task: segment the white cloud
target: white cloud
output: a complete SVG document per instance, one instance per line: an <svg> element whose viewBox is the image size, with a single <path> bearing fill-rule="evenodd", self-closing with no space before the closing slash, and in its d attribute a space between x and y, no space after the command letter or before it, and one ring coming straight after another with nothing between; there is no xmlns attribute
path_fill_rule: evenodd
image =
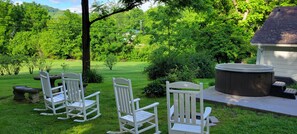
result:
<svg viewBox="0 0 297 134"><path fill-rule="evenodd" d="M76 5L76 6L65 9L63 10L67 10L68 9L72 12L78 13L82 13L82 10L80 5Z"/></svg>
<svg viewBox="0 0 297 134"><path fill-rule="evenodd" d="M140 6L140 10L141 9L144 11L146 11L152 7L156 7L157 5L158 4L152 1L149 1L145 3Z"/></svg>
<svg viewBox="0 0 297 134"><path fill-rule="evenodd" d="M18 4L20 5L23 4L23 1L16 1L12 3L15 5Z"/></svg>
<svg viewBox="0 0 297 134"><path fill-rule="evenodd" d="M48 0L51 2L57 4L61 2L61 0Z"/></svg>

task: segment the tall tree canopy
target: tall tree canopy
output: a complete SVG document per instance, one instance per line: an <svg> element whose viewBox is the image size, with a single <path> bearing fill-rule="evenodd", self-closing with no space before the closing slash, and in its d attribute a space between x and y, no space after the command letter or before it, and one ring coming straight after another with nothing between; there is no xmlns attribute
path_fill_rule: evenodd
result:
<svg viewBox="0 0 297 134"><path fill-rule="evenodd" d="M15 55L22 54L28 56L38 56L47 58L62 59L81 59L83 56L83 69L84 73L89 69L90 60L104 60L110 54L114 55L121 61L131 60L148 61L149 56L155 49L167 47L166 51L183 53L185 51L196 53L204 53L209 55L219 63L224 62L240 62L247 58L255 56L256 48L250 45L249 42L255 31L259 29L273 8L280 6L296 6L297 1L287 0L223 0L156 0L163 3L146 11L135 8L147 0L138 0L134 1L130 0L114 2L106 4L102 3L96 3L91 12L83 16L79 14L73 13L68 10L48 13L53 10L35 3L12 4L11 0L0 0L0 55ZM82 21L89 25L83 25L88 32L82 33ZM83 10L89 12L89 7ZM82 0L82 4L88 3ZM83 42L89 45L83 45Z"/></svg>

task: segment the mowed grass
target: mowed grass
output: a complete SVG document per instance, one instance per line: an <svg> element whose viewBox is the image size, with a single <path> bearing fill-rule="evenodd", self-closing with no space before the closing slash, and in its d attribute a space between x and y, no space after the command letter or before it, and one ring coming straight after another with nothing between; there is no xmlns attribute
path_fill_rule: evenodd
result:
<svg viewBox="0 0 297 134"><path fill-rule="evenodd" d="M12 86L17 85L25 85L33 87L40 87L40 81L32 79L34 76L38 75L38 71L35 71L33 75L29 74L25 66L23 67L19 75L4 76L0 76L0 134L37 134L41 133L70 134L74 133L85 134L103 134L109 131L117 131L119 130L114 93L113 94L112 77L124 77L132 80L134 98L141 98L140 106L144 106L155 102L159 102L158 111L160 131L165 134L167 133L167 121L166 98L146 98L142 92L142 88L146 86L149 82L146 75L142 72L148 64L144 62L120 62L115 65L113 70L109 70L102 62L92 62L92 69L97 69L104 78L104 83L92 83L87 86L87 94L90 94L96 91L100 91L100 109L102 114L99 118L83 123L77 123L70 120L58 120L57 117L66 115L52 116L43 116L39 115L39 112L33 111L33 108L44 108L43 100L35 105L28 102L17 102L13 100ZM220 122L215 126L211 127L211 133L218 134L269 134L273 133L290 134L295 134L297 131L297 118L293 117L283 116L270 113L258 112L240 108L227 106L223 104L219 104L206 102L204 106L209 106L213 108L212 115L217 117ZM66 72L72 72L81 73L81 61L63 61L59 61L53 61L53 67L49 74L59 74L63 71L60 65L65 62L69 65ZM209 83L215 81L212 79L199 79L195 82L203 82L207 88ZM155 131L151 130L144 133L146 134L151 134Z"/></svg>

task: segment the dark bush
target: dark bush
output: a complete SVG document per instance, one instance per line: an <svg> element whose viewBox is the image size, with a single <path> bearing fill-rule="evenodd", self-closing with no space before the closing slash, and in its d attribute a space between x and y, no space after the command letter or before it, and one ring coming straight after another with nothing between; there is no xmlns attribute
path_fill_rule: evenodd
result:
<svg viewBox="0 0 297 134"><path fill-rule="evenodd" d="M256 58L258 57L255 56L253 57L249 57L251 58L244 59L244 62L248 64L256 64Z"/></svg>
<svg viewBox="0 0 297 134"><path fill-rule="evenodd" d="M36 56L31 56L33 57L26 57L25 62L25 64L28 68L30 74L33 74L34 68L37 67L37 62L38 60Z"/></svg>
<svg viewBox="0 0 297 134"><path fill-rule="evenodd" d="M165 77L159 78L155 80L154 80L145 87L144 86L143 93L148 97L162 97L166 96L166 81L170 81L171 82L176 81L176 77L172 77L168 76L170 77Z"/></svg>
<svg viewBox="0 0 297 134"><path fill-rule="evenodd" d="M199 52L201 53L197 53L185 54L185 60L187 60L187 66L191 71L195 72L196 78L213 78L214 76L214 70L215 63L210 54L207 53L209 52Z"/></svg>
<svg viewBox="0 0 297 134"><path fill-rule="evenodd" d="M215 81L211 81L209 84L209 86L215 86Z"/></svg>
<svg viewBox="0 0 297 134"><path fill-rule="evenodd" d="M167 77L164 78L172 79L170 80L172 81L192 81L195 77L195 72L194 74L192 69L191 71L187 66L183 66L181 69L177 68L176 69L172 69L169 73Z"/></svg>
<svg viewBox="0 0 297 134"><path fill-rule="evenodd" d="M24 56L20 55L15 55L11 56L7 55L2 55L0 58L0 71L1 75L4 75L4 72L7 72L8 76L9 75L13 74L18 75L21 67L22 67L22 64L24 60Z"/></svg>
<svg viewBox="0 0 297 134"><path fill-rule="evenodd" d="M22 67L22 63L26 60L25 59L23 55L13 55L15 56L11 56L11 66L13 71L15 75L18 75L21 67Z"/></svg>
<svg viewBox="0 0 297 134"><path fill-rule="evenodd" d="M144 86L144 90L143 93L148 97L162 97L166 95L166 87L165 82L159 79L158 79L156 80L155 80L150 83L145 87Z"/></svg>
<svg viewBox="0 0 297 134"><path fill-rule="evenodd" d="M87 79L83 82L90 83L102 83L103 82L103 78L101 74L98 73L95 69L91 69L91 70L87 72Z"/></svg>
<svg viewBox="0 0 297 134"><path fill-rule="evenodd" d="M168 74L172 72L172 70L176 70L176 68L182 67L182 65L179 60L178 54L173 52L170 52L170 54L166 48L162 48L153 52L153 53L151 56L151 61L150 65L143 71L147 73L150 80L155 80L155 79L167 76Z"/></svg>
<svg viewBox="0 0 297 134"><path fill-rule="evenodd" d="M169 75L175 75L177 76L179 80L191 81L194 78L210 78L214 77L214 69L215 63L211 56L206 52L198 52L200 53L194 52L176 52L170 51L165 48L161 48L160 50L156 50L152 55L151 62L149 66L145 69L145 71L148 75L149 79L154 80L161 77L165 77Z"/></svg>

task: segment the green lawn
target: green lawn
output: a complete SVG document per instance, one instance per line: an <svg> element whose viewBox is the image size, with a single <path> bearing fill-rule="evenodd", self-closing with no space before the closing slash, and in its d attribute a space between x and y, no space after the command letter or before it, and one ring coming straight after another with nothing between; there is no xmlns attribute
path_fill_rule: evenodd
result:
<svg viewBox="0 0 297 134"><path fill-rule="evenodd" d="M146 98L142 93L142 89L148 82L146 75L142 73L143 70L147 63L141 62L123 62L116 64L112 71L111 71L101 63L97 62L92 62L92 69L98 69L104 78L104 82L99 84L89 84L87 88L87 94L90 94L96 91L100 91L100 109L102 114L99 118L83 123L77 123L70 120L58 120L56 116L42 116L37 112L32 110L35 108L41 108L44 106L42 101L37 104L31 104L27 102L17 102L13 101L12 85L26 85L34 87L40 87L40 81L33 80L33 76L38 75L38 71L35 71L33 75L29 74L26 68L24 66L19 75L4 76L0 76L0 130L0 134L21 134L44 133L50 133L62 134L64 133L103 134L110 130L113 131L117 131L119 127L117 117L115 99L112 86L112 77L120 77L131 78L133 87L134 98L141 98L140 106L144 106L157 101L161 104L158 106L159 118L159 125L162 133L167 133L167 125L166 98ZM269 134L273 133L290 134L295 134L297 131L297 117L292 117L282 116L270 113L257 112L236 107L231 107L221 104L210 103L206 102L205 106L211 106L213 110L212 115L216 116L219 120L219 124L211 128L211 133L220 134ZM69 64L69 69L65 72L81 72L81 61L58 61L54 61L50 74L58 74L62 72L61 63L66 62ZM197 82L204 82L206 87L214 79L205 79L201 80L197 80ZM154 131L148 131L147 134L152 134Z"/></svg>

